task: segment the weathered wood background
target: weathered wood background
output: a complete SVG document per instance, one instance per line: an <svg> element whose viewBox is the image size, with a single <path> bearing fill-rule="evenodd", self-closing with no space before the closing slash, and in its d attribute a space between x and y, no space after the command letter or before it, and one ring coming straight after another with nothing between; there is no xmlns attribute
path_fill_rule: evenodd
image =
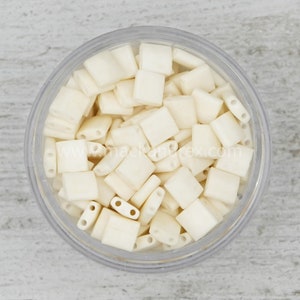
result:
<svg viewBox="0 0 300 300"><path fill-rule="evenodd" d="M0 188L0 300L23 299L41 300L46 299L211 299L300 299L300 125L300 0L184 1L154 0L150 1L88 0L61 1L31 0L1 0L0 5ZM190 31L205 37L226 51L242 66L261 94L269 115L273 141L273 165L270 187L251 222L233 242L205 262L190 268L162 275L132 274L108 268L86 258L71 247L58 236L45 220L32 195L25 174L23 159L23 142L27 116L40 87L55 66L74 49L91 38L114 29L135 25L151 25L171 26Z"/></svg>

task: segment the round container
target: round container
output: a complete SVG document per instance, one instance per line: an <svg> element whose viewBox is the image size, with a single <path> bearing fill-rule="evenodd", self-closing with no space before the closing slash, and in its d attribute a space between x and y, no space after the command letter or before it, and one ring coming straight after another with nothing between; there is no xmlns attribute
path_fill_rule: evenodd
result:
<svg viewBox="0 0 300 300"><path fill-rule="evenodd" d="M58 233L65 240L85 255L103 264L123 270L139 272L153 272L174 270L192 265L208 257L231 241L249 220L261 198L267 184L271 158L271 145L267 118L261 100L242 69L224 52L204 39L187 32L171 28L146 26L147 27L133 27L114 31L100 36L84 44L73 52L61 62L47 80L41 89L33 105L28 120L25 138L25 160L27 172L32 189L42 211L50 223ZM84 60L103 50L113 48L119 45L130 43L134 46L141 42L154 42L182 48L203 58L213 68L232 84L238 96L250 113L251 117L251 125L253 133L254 155L248 181L242 196L235 208L228 214L222 222L204 237L197 241L180 249L163 252L131 253L104 245L76 227L75 223L60 207L55 197L51 186L44 173L43 166L43 131L44 123L50 105L61 86L66 83L73 71L81 67Z"/></svg>

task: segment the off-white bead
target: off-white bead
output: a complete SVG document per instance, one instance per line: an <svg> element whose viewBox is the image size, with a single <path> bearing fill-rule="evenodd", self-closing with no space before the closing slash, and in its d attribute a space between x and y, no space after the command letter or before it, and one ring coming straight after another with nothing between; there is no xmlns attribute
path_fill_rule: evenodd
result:
<svg viewBox="0 0 300 300"><path fill-rule="evenodd" d="M138 125L132 125L130 126L122 127L111 130L111 133L113 141L115 146L127 145L131 147L135 147L146 153L150 150L150 147L141 129Z"/></svg>
<svg viewBox="0 0 300 300"><path fill-rule="evenodd" d="M98 198L98 188L96 178L92 171L85 172L73 172L63 173L62 175L63 187L65 195L67 200L71 201L84 200L92 200Z"/></svg>
<svg viewBox="0 0 300 300"><path fill-rule="evenodd" d="M185 140L186 140L192 136L192 129L190 128L188 129L184 129L180 130L177 134L173 136L174 140L178 143L183 142Z"/></svg>
<svg viewBox="0 0 300 300"><path fill-rule="evenodd" d="M244 106L241 102L234 94L230 93L226 92L228 93L223 93L222 99L223 98L226 104L226 105L235 117L242 122L245 123L249 122L250 118L250 116L248 112Z"/></svg>
<svg viewBox="0 0 300 300"><path fill-rule="evenodd" d="M160 245L160 244L152 235L148 234L147 235L143 235L138 237L135 243L134 247L134 251L140 251L149 250L154 248Z"/></svg>
<svg viewBox="0 0 300 300"><path fill-rule="evenodd" d="M168 214L161 211L158 211L151 221L149 232L155 239L164 244L173 245L177 244L178 242L181 227L174 217L173 217Z"/></svg>
<svg viewBox="0 0 300 300"><path fill-rule="evenodd" d="M194 98L190 96L174 96L176 97L171 97L164 100L164 106L168 108L168 109L175 121L179 129L186 129L190 128L195 124L197 123L197 119L194 101Z"/></svg>
<svg viewBox="0 0 300 300"><path fill-rule="evenodd" d="M112 50L111 49L111 53L117 61L122 68L124 72L124 79L130 78L134 77L137 71L137 65L132 48L130 45L125 45Z"/></svg>
<svg viewBox="0 0 300 300"><path fill-rule="evenodd" d="M223 216L222 215L218 210L219 209L216 209L214 205L212 205L211 201L204 197L202 197L199 199L206 207L216 218L218 222L221 222L223 220Z"/></svg>
<svg viewBox="0 0 300 300"><path fill-rule="evenodd" d="M180 81L181 90L182 90L184 94L189 95L191 95L193 90L196 88L199 88L205 91L210 92L215 89L215 85L210 68L207 64L204 64L181 76Z"/></svg>
<svg viewBox="0 0 300 300"><path fill-rule="evenodd" d="M181 165L188 168L194 176L202 172L211 165L213 164L214 160L210 158L197 157L193 156L192 149L192 142L189 142L178 150L178 155Z"/></svg>
<svg viewBox="0 0 300 300"><path fill-rule="evenodd" d="M153 72L160 73L167 76L172 73L172 48L168 46L162 45L143 43L141 42L139 52L139 64L141 69L144 70Z"/></svg>
<svg viewBox="0 0 300 300"><path fill-rule="evenodd" d="M98 196L95 200L105 207L108 207L112 198L115 196L115 192L106 184L103 177L100 177L96 176L97 183L98 187Z"/></svg>
<svg viewBox="0 0 300 300"><path fill-rule="evenodd" d="M209 123L215 119L218 115L220 111L223 104L222 100L216 97L215 97L208 93L199 89L195 89L192 93L193 98L194 97L195 101L195 105L197 114L197 118L200 123Z"/></svg>
<svg viewBox="0 0 300 300"><path fill-rule="evenodd" d="M127 156L120 164L115 170L116 174L134 190L138 190L145 182L150 176L155 169L155 165L151 161L145 154L138 149L134 148L135 149L131 149Z"/></svg>
<svg viewBox="0 0 300 300"><path fill-rule="evenodd" d="M75 172L88 171L89 169L87 154L88 153L86 141L84 140L73 140L69 141L62 141L56 143L57 160L57 165L58 173L69 172Z"/></svg>
<svg viewBox="0 0 300 300"><path fill-rule="evenodd" d="M174 83L181 93L182 93L181 86L181 77L185 74L189 73L189 71L183 71L185 72L181 72L173 75L169 77L168 81L170 81Z"/></svg>
<svg viewBox="0 0 300 300"><path fill-rule="evenodd" d="M101 205L98 203L94 201L91 201L85 209L79 219L77 223L77 227L82 230L86 230L92 227L92 226L95 222L96 221L101 209Z"/></svg>
<svg viewBox="0 0 300 300"><path fill-rule="evenodd" d="M104 180L107 185L109 185L112 190L119 196L125 200L128 201L132 196L135 192L135 190L128 186L128 184L123 181L115 172L111 172L108 176L106 176Z"/></svg>
<svg viewBox="0 0 300 300"><path fill-rule="evenodd" d="M231 112L226 112L210 123L210 125L213 130L220 141L224 147L230 147L236 144L242 140L243 136L243 132L241 127L238 123L234 117Z"/></svg>
<svg viewBox="0 0 300 300"><path fill-rule="evenodd" d="M173 118L170 113L166 107L162 107L156 111L151 114L139 123L146 137L150 143L152 147L155 147L168 139L178 133L179 130Z"/></svg>
<svg viewBox="0 0 300 300"><path fill-rule="evenodd" d="M253 149L240 145L236 145L228 148L225 148L222 154L222 155L217 161L215 166L219 169L239 176L244 178L247 174L252 159L253 153Z"/></svg>
<svg viewBox="0 0 300 300"><path fill-rule="evenodd" d="M141 104L156 106L161 106L163 97L165 78L162 74L147 71L143 70L139 70L136 75L135 79L133 96L136 101Z"/></svg>
<svg viewBox="0 0 300 300"><path fill-rule="evenodd" d="M169 250L178 249L183 247L189 244L194 241L193 240L192 238L187 232L183 232L185 233L180 234L178 241L175 245L170 245L164 244L163 246L163 250Z"/></svg>
<svg viewBox="0 0 300 300"><path fill-rule="evenodd" d="M99 93L99 89L96 83L89 73L85 69L81 69L73 72L73 77L79 87L79 88L83 93L89 97L97 95Z"/></svg>
<svg viewBox="0 0 300 300"><path fill-rule="evenodd" d="M192 131L192 152L193 156L197 157L208 158L218 158L221 154L221 145L219 140L214 132L211 128L210 125L202 124L198 124L193 126Z"/></svg>
<svg viewBox="0 0 300 300"><path fill-rule="evenodd" d="M126 77L125 72L122 67L112 54L108 51L103 51L87 59L84 63L84 65L93 78L96 82L99 87L102 88L108 85L114 84L115 83Z"/></svg>
<svg viewBox="0 0 300 300"><path fill-rule="evenodd" d="M62 87L55 98L50 106L49 111L51 115L57 117L74 124L78 124L83 116L86 110L90 103L90 98L88 97L78 90L72 89L73 88Z"/></svg>
<svg viewBox="0 0 300 300"><path fill-rule="evenodd" d="M73 140L75 137L75 132L72 132L70 133L58 130L49 128L50 127L45 126L43 131L43 135L47 137L51 137L59 139L69 140Z"/></svg>
<svg viewBox="0 0 300 300"><path fill-rule="evenodd" d="M89 142L88 140L87 145L87 156L93 158L100 158L106 155L106 149L102 144L94 142Z"/></svg>
<svg viewBox="0 0 300 300"><path fill-rule="evenodd" d="M165 190L163 188L159 187L158 186L151 194L144 204L140 212L139 222L143 225L144 225L148 224L157 212L160 206L165 194Z"/></svg>
<svg viewBox="0 0 300 300"><path fill-rule="evenodd" d="M134 194L130 200L130 202L138 208L140 208L152 192L160 185L161 181L156 175L151 175L147 180L135 194Z"/></svg>
<svg viewBox="0 0 300 300"><path fill-rule="evenodd" d="M168 141L167 141L154 148L147 153L148 157L154 162L160 161L161 160L169 156L173 153L178 149L178 143L175 141L170 140Z"/></svg>
<svg viewBox="0 0 300 300"><path fill-rule="evenodd" d="M57 174L57 162L56 147L56 143L54 138L46 137L44 143L44 154L43 158L44 170L47 178L55 178Z"/></svg>
<svg viewBox="0 0 300 300"><path fill-rule="evenodd" d="M131 125L137 125L144 119L148 116L149 116L155 111L157 111L157 108L154 108L150 109L143 109L143 110L139 112L134 115L133 115L124 122L122 123L120 127L125 127Z"/></svg>
<svg viewBox="0 0 300 300"><path fill-rule="evenodd" d="M175 170L170 172L168 172L156 173L156 176L160 178L159 179L161 180L161 185L164 185L166 181L170 178L176 173L178 169Z"/></svg>
<svg viewBox="0 0 300 300"><path fill-rule="evenodd" d="M189 170L185 167L180 167L172 177L168 179L164 186L167 190L183 209L189 205L193 201L202 193L203 189L201 185L197 181Z"/></svg>
<svg viewBox="0 0 300 300"><path fill-rule="evenodd" d="M108 130L112 122L112 118L108 116L95 116L85 120L78 131L76 137L79 139L85 139L90 141L92 140L96 140L106 136Z"/></svg>
<svg viewBox="0 0 300 300"><path fill-rule="evenodd" d="M105 207L101 210L99 217L97 218L96 222L93 227L91 234L92 237L99 240L102 240L104 230L110 217L110 216L114 215L115 216L120 216L116 212Z"/></svg>
<svg viewBox="0 0 300 300"><path fill-rule="evenodd" d="M204 196L210 198L216 199L225 203L231 205L236 201L240 180L239 176L211 167L209 170L204 191Z"/></svg>
<svg viewBox="0 0 300 300"><path fill-rule="evenodd" d="M111 215L109 218L106 226L103 233L102 242L104 244L124 250L131 251L133 250L137 237L140 225L140 223L136 221L132 220L119 216Z"/></svg>
<svg viewBox="0 0 300 300"><path fill-rule="evenodd" d="M136 220L139 217L140 213L138 209L124 200L118 197L114 197L111 201L110 204L112 208L125 217Z"/></svg>
<svg viewBox="0 0 300 300"><path fill-rule="evenodd" d="M59 191L62 187L62 178L61 174L58 174L53 178L52 182L52 186L55 191Z"/></svg>
<svg viewBox="0 0 300 300"><path fill-rule="evenodd" d="M119 128L122 123L123 123L122 119L116 118L118 119L114 119L110 128L109 132L108 132L106 137L104 141L102 142L104 143L106 147L111 147L115 146L114 143L113 139L112 138L111 131L114 129Z"/></svg>
<svg viewBox="0 0 300 300"><path fill-rule="evenodd" d="M198 57L184 50L178 48L174 48L173 51L173 61L180 65L181 65L189 69L193 69L199 66L204 64L204 61Z"/></svg>
<svg viewBox="0 0 300 300"><path fill-rule="evenodd" d="M131 108L123 107L119 102L116 97L114 93L110 91L111 92L106 92L99 95L97 99L98 104L99 108L100 109L98 113L114 115L131 115L133 112L133 108Z"/></svg>
<svg viewBox="0 0 300 300"><path fill-rule="evenodd" d="M130 79L132 80L126 80L118 82L116 85L114 92L120 105L126 108L132 108L132 107L140 105L134 98L133 95L134 83L134 79Z"/></svg>
<svg viewBox="0 0 300 300"><path fill-rule="evenodd" d="M120 147L115 147L110 150L100 161L95 167L93 171L94 171L97 176L103 176L107 175L113 171L121 162L127 155L129 151L129 147L127 146L118 146Z"/></svg>
<svg viewBox="0 0 300 300"><path fill-rule="evenodd" d="M205 205L205 204L198 199L196 199L175 218L179 223L188 233L192 237L194 241L198 240L209 232L213 228L218 224L218 220L214 215Z"/></svg>
<svg viewBox="0 0 300 300"><path fill-rule="evenodd" d="M180 162L178 157L178 153L176 152L159 161L155 163L155 172L157 173L170 172L175 170L180 166Z"/></svg>

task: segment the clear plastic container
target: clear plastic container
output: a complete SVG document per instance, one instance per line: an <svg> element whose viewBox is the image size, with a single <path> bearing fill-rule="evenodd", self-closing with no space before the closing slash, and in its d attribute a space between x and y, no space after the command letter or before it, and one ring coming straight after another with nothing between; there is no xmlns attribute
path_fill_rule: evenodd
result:
<svg viewBox="0 0 300 300"><path fill-rule="evenodd" d="M45 216L56 231L65 240L85 255L103 264L120 269L137 272L157 272L174 270L192 265L208 257L231 241L250 219L261 198L267 184L271 160L271 145L267 117L260 98L243 71L226 53L204 39L187 32L171 28L146 26L144 27L132 27L111 32L100 36L86 43L77 49L62 61L49 77L41 89L33 105L28 120L25 139L25 163L31 187L39 205ZM184 49L201 57L227 80L231 83L240 99L251 114L251 124L253 136L254 156L247 184L240 200L236 206L218 226L198 241L177 250L141 253L135 252L131 253L104 245L76 227L76 223L61 209L55 197L49 181L45 176L43 168L43 132L44 122L50 105L61 86L65 83L75 69L79 68L85 59L105 49L109 49L123 44L130 43L134 46L142 41L153 42L175 46Z"/></svg>

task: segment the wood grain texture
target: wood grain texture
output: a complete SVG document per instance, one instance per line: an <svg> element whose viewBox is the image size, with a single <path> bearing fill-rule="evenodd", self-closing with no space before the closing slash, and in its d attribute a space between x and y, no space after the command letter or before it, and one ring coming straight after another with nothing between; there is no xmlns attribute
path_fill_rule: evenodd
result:
<svg viewBox="0 0 300 300"><path fill-rule="evenodd" d="M80 0L75 1L12 0L0 2L0 186L0 300L25 299L41 300L46 299L202 299L210 300L265 299L300 299L300 128L299 124L300 116L300 4L299 0L186 1L176 0L128 1L114 0L110 1ZM31 193L26 177L23 160L23 142L27 116L40 87L56 65L74 49L91 38L114 29L135 25L151 25L178 27L203 36L225 50L243 67L260 92L269 115L273 141L273 165L270 187L252 220L239 236L224 249L206 261L193 267L162 275L133 274L114 270L96 263L80 254L58 236L43 217Z"/></svg>

